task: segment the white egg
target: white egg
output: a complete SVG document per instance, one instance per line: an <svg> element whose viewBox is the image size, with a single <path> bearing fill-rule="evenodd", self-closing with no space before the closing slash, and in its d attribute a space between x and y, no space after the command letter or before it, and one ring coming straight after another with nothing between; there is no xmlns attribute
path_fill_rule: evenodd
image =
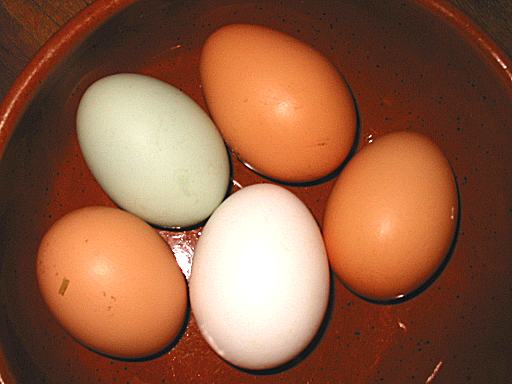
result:
<svg viewBox="0 0 512 384"><path fill-rule="evenodd" d="M80 147L86 162L95 177L104 190L118 205L151 223L165 227L184 227L193 225L206 219L224 198L228 186L229 174L229 160L223 140L210 118L193 100L176 88L160 80L142 75L125 73L108 76L97 81L88 88L82 98L77 113L77 131Z"/></svg>
<svg viewBox="0 0 512 384"><path fill-rule="evenodd" d="M235 193L222 203L208 221L196 247L189 286L192 312L204 337L212 348L224 359L237 366L252 370L259 370L277 367L291 360L305 349L317 333L325 314L329 293L329 268L323 240L316 221L308 209L295 195L283 188L272 184L257 184L245 188Z"/></svg>

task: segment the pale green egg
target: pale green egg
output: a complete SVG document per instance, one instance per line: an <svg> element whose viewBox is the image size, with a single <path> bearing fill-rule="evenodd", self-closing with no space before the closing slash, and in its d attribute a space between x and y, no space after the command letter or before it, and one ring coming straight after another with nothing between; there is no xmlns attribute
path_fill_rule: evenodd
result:
<svg viewBox="0 0 512 384"><path fill-rule="evenodd" d="M101 186L117 205L151 223L163 227L188 227L204 221L221 202L225 196L229 181L230 168L228 155L222 138L209 116L188 96L176 88L162 81L148 76L124 73L105 77L92 84L83 95L77 113L77 130L80 147L86 163Z"/></svg>

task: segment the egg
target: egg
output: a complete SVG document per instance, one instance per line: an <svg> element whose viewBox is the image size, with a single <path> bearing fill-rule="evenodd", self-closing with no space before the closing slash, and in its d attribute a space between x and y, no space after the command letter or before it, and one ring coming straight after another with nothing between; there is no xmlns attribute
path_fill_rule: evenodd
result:
<svg viewBox="0 0 512 384"><path fill-rule="evenodd" d="M277 180L292 183L299 183L317 180L335 171L348 155L355 137L356 115L354 104L349 88L336 69L322 54L307 44L281 32L257 25L233 24L220 28L207 39L203 46L200 61L200 75L209 111L227 143L240 159L259 173Z"/></svg>
<svg viewBox="0 0 512 384"><path fill-rule="evenodd" d="M320 326L328 304L329 288L329 268L324 244L318 225L309 210L294 194L281 187L270 184L255 184L237 191L224 201L209 219L196 246L189 286L192 312L203 336L216 353L232 364L245 369L254 370L270 369L286 363L301 353L313 339Z"/></svg>
<svg viewBox="0 0 512 384"><path fill-rule="evenodd" d="M42 238L38 252L36 269L39 288L43 299L50 311L65 330L81 343L91 349L110 356L129 359L149 356L160 352L175 340L183 326L188 305L187 290L185 280L168 246L153 228L136 216L116 208L94 206L75 210L56 221Z"/></svg>
<svg viewBox="0 0 512 384"><path fill-rule="evenodd" d="M176 88L160 80L144 75L124 73L105 77L92 84L82 96L77 112L77 131L80 147L86 163L105 192L121 207L151 223L163 227L188 227L204 221L224 198L228 187L230 167L226 148L222 138L210 118L192 99Z"/></svg>
<svg viewBox="0 0 512 384"><path fill-rule="evenodd" d="M456 183L449 163L440 149L432 140L418 133L400 131L384 135L361 149L348 164L337 180L327 202L323 224L323 232L328 255L332 268L349 289L363 297L373 300L382 301L394 300L405 297L425 284L441 266L453 241L457 223L458 207L458 197Z"/></svg>

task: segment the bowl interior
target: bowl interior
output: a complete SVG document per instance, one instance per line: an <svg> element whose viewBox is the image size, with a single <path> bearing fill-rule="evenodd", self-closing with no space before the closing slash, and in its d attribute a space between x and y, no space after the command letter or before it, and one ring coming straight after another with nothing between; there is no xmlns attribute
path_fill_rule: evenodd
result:
<svg viewBox="0 0 512 384"><path fill-rule="evenodd" d="M477 382L504 382L511 377L509 362L512 350L512 261L512 200L511 196L512 132L512 84L489 54L428 2L277 2L197 1L138 1L106 18L111 12L97 12L106 22L93 30L83 29L81 36L85 39L61 56L49 77L40 78L37 93L18 123L0 165L0 342L4 364L1 376L21 382L72 383L118 382L122 383L211 382L327 382L425 382L432 374L441 376L443 382L458 382L465 378ZM151 75L177 86L204 107L197 65L202 43L217 27L234 22L258 23L281 30L315 46L335 64L350 85L359 111L359 147L369 139L394 130L408 129L428 134L444 151L456 174L461 200L461 219L456 246L443 273L419 295L396 305L373 305L353 295L334 278L329 312L320 335L304 357L283 369L258 376L234 368L216 356L199 334L192 314L186 330L177 345L165 354L143 362L128 362L106 358L84 348L67 335L49 314L37 291L34 260L41 237L53 222L68 211L87 205L113 205L88 171L80 153L75 132L75 112L81 95L95 79L115 72L135 72ZM320 223L333 180L314 186L288 187L308 205ZM233 159L234 179L242 185L264 181ZM197 240L197 230L182 234L160 231L173 247Z"/></svg>

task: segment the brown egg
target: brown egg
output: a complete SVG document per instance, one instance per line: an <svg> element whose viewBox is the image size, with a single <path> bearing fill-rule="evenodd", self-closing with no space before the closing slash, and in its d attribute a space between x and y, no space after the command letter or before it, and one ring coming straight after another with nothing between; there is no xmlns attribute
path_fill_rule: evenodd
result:
<svg viewBox="0 0 512 384"><path fill-rule="evenodd" d="M419 134L403 131L385 135L364 147L349 163L337 180L327 203L324 220L324 237L331 266L346 286L361 296L374 300L391 300L405 296L421 286L436 272L445 258L453 240L458 211L458 201L456 185L450 165L439 148L429 139Z"/></svg>
<svg viewBox="0 0 512 384"><path fill-rule="evenodd" d="M124 358L138 358L158 353L175 339L183 325L187 306L187 292L185 280L172 254L163 240L148 224L133 215L119 209L104 207L88 207L71 212L60 219L51 227L42 240L37 257L37 277L41 293L50 310L62 326L76 339L90 348L104 354Z"/></svg>
<svg viewBox="0 0 512 384"><path fill-rule="evenodd" d="M347 85L334 67L325 57L308 45L286 34L260 26L235 24L223 27L211 35L203 46L200 64L200 70L204 93L210 113L228 144L241 159L263 175L286 182L305 182L315 180L327 175L338 168L351 149L355 137L356 116L354 103Z"/></svg>

